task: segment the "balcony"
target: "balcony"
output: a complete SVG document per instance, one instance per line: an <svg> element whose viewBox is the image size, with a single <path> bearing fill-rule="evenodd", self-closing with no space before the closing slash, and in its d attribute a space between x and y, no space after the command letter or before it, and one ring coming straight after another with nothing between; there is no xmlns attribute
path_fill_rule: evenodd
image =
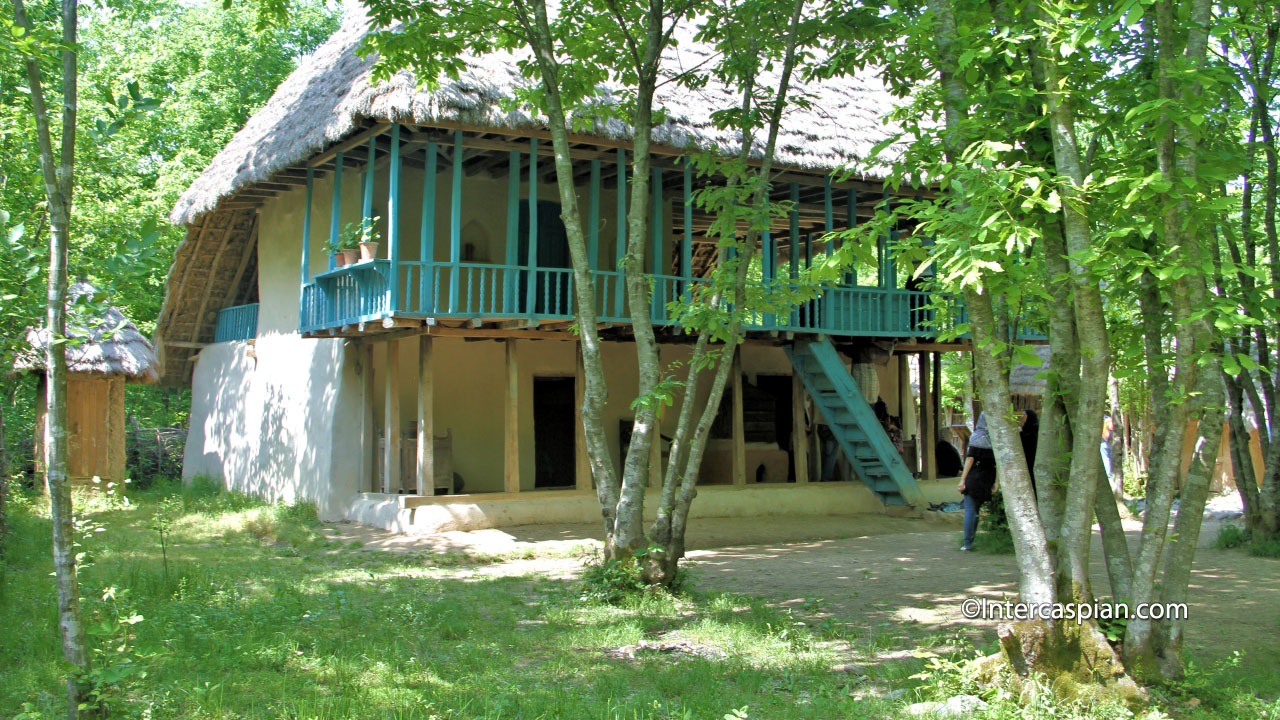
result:
<svg viewBox="0 0 1280 720"><path fill-rule="evenodd" d="M573 320L574 279L571 269L472 263L391 262L380 258L314 275L303 287L299 332L307 334L377 323L389 318L465 320L477 324L524 319L532 324ZM934 326L935 311L930 293L859 286L842 286L829 289L819 298L794 308L788 316L759 315L749 325L750 330L822 333L839 336L904 337L936 337L940 329ZM629 323L621 271L593 271L596 294L595 320L601 323ZM706 281L667 275L650 275L657 298L650 306L650 320L657 326L675 325L667 306L682 296L690 285ZM938 296L952 322L965 321L963 310L953 298ZM786 279L770 279L765 283L785 285Z"/></svg>
<svg viewBox="0 0 1280 720"><path fill-rule="evenodd" d="M258 310L259 304L253 303L244 305L229 307L219 311L216 320L214 343L235 341L252 340L257 336Z"/></svg>

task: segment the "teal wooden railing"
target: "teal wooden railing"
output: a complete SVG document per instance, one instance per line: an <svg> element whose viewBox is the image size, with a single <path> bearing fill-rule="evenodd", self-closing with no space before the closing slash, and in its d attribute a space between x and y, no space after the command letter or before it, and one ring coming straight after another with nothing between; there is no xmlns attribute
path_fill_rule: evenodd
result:
<svg viewBox="0 0 1280 720"><path fill-rule="evenodd" d="M258 304L254 303L221 309L217 314L214 337L214 343L253 339L257 336Z"/></svg>
<svg viewBox="0 0 1280 720"><path fill-rule="evenodd" d="M314 275L302 287L300 331L313 332L378 321L386 317L420 318L573 320L574 282L571 268L533 268L500 264L400 262L393 268L389 260L372 260ZM913 291L859 286L842 286L829 289L820 298L797 307L787 316L760 315L748 324L751 329L808 332L845 336L935 337L944 329L967 320L962 304L957 298ZM599 322L629 322L621 271L594 271L595 301L594 315ZM649 318L660 327L674 322L667 305L687 296L691 285L706 281L669 275L651 275L653 296ZM764 282L786 286L790 281L782 278Z"/></svg>
<svg viewBox="0 0 1280 720"><path fill-rule="evenodd" d="M360 218L373 222L374 177L380 145L385 140L387 185L386 257L336 269L334 255L328 258L328 271L311 276L312 217L317 169L307 170L301 258L300 331L310 333L379 321L386 317L555 320L573 319L573 271L555 267L529 267L539 259L538 163L545 150L531 137L526 151L521 145L509 145L504 263L495 264L463 262L462 223L464 148L492 148L455 129L450 140L435 133L410 138L407 146L399 124L370 131L366 146L346 144L333 158L328 238L333 243L340 238L343 175L362 153ZM844 336L933 337L967 320L959 298L895 289L897 273L890 252L895 230L877 240L879 286L858 286L852 274L839 286L781 316L761 314L750 323L750 329L810 332ZM668 304L687 296L691 286L704 281L690 277L693 245L693 168L681 163L683 235L666 238L662 235L667 208L662 189L672 170L652 167L650 318L655 325L672 325ZM618 148L615 161L603 156L592 160L587 185L587 251L596 291L594 314L598 322L630 322L621 273L616 270L621 257L606 257L600 246L602 164L613 163L616 184L615 253L627 246L627 152ZM821 231L800 229L800 185L790 182L786 261L792 277L778 277L778 241L768 231L761 237L763 286L793 284L798 269L814 263L815 238L857 225L858 191L849 188L838 198L830 177L823 179ZM410 238L401 237L401 215L408 207L401 196L401 154L424 143L424 167L416 261L403 260ZM436 256L437 209L447 195L447 257ZM670 256L665 242L677 243L679 263L663 263ZM886 211L892 200L886 190L882 204ZM1037 338L1034 332L1021 332L1020 337ZM443 153L448 170L438 168ZM522 175L528 195L521 198ZM527 237L521 228L527 217ZM444 154L444 141L453 147Z"/></svg>

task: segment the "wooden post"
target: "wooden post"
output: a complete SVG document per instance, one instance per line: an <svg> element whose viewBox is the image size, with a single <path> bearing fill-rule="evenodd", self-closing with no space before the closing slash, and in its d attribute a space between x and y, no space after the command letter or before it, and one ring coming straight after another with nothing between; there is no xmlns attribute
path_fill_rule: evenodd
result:
<svg viewBox="0 0 1280 720"><path fill-rule="evenodd" d="M385 376L384 381L384 420L383 424L384 444L383 479L383 491L387 493L398 492L400 488L400 459L401 443L400 420L400 404L398 387L399 367L398 340L389 340L384 343Z"/></svg>
<svg viewBox="0 0 1280 720"><path fill-rule="evenodd" d="M621 261L625 257L627 234L626 171L626 150L618 147L617 152L616 221L616 231L615 264L611 270L619 272L615 284L614 315L621 317L627 315L624 301L624 287L625 283L622 276Z"/></svg>
<svg viewBox="0 0 1280 720"><path fill-rule="evenodd" d="M797 483L805 483L809 482L808 459L808 446L806 428L806 421L804 409L805 391L803 384L799 376L793 373L792 398L792 453L795 478Z"/></svg>
<svg viewBox="0 0 1280 720"><path fill-rule="evenodd" d="M942 353L934 353L932 359L932 368L933 374L932 385L933 435L935 439L940 438L941 428L940 410Z"/></svg>
<svg viewBox="0 0 1280 720"><path fill-rule="evenodd" d="M400 212L400 181L401 169L400 146L400 127L398 123L392 126L390 155L388 209L388 255L390 270L387 286L388 290L387 307L389 313L394 314L403 309L400 303Z"/></svg>
<svg viewBox="0 0 1280 720"><path fill-rule="evenodd" d="M599 158L594 158L590 163L587 234L588 238L588 269L593 272L599 269L599 252L600 198L601 162Z"/></svg>
<svg viewBox="0 0 1280 720"><path fill-rule="evenodd" d="M934 413L934 402L932 384L931 353L921 352L918 356L918 368L920 380L920 414L919 427L921 467L922 478L926 481L933 481L937 476L935 449L937 441Z"/></svg>
<svg viewBox="0 0 1280 720"><path fill-rule="evenodd" d="M344 153L340 152L336 154L332 190L329 236L331 245L336 244L340 232L341 188L344 163ZM335 253L328 253L328 270L335 269L336 264Z"/></svg>
<svg viewBox="0 0 1280 720"><path fill-rule="evenodd" d="M650 190L651 198L651 216L650 223L652 256L651 261L654 287L651 303L651 317L656 324L662 322L665 315L666 286L662 277L666 275L667 267L663 239L664 234L662 205L663 199L662 170L655 165L651 170Z"/></svg>
<svg viewBox="0 0 1280 720"><path fill-rule="evenodd" d="M433 338L426 334L419 336L418 387L417 446L417 494L422 495L435 495L434 473L434 383L432 346Z"/></svg>
<svg viewBox="0 0 1280 720"><path fill-rule="evenodd" d="M309 279L310 247L311 225L314 184L314 169L308 167L306 178L305 212L304 216L301 249L301 267L300 276L301 284L305 285Z"/></svg>
<svg viewBox="0 0 1280 720"><path fill-rule="evenodd" d="M526 292L526 305L524 309L525 314L533 316L537 307L536 302L538 286L537 260L538 256L538 207L537 194L538 174L537 170L538 162L538 138L531 138L530 143L530 158L528 188L528 214L529 222L528 227L527 258L528 276Z"/></svg>
<svg viewBox="0 0 1280 720"><path fill-rule="evenodd" d="M590 490L592 486L592 473L586 443L581 410L585 397L585 370L579 342L575 347L575 487L579 490Z"/></svg>
<svg viewBox="0 0 1280 720"><path fill-rule="evenodd" d="M421 265L419 307L428 312L436 311L435 298L435 271L434 266L435 238L436 182L437 176L438 150L435 142L427 142L422 201L419 258Z"/></svg>
<svg viewBox="0 0 1280 720"><path fill-rule="evenodd" d="M362 491L377 492L378 484L375 472L377 447L377 432L375 422L375 398L376 388L374 380L374 343L366 341L361 350L361 360L363 368L363 389L362 396L363 416L362 439Z"/></svg>
<svg viewBox="0 0 1280 720"><path fill-rule="evenodd" d="M124 403L125 380L123 376L114 376L109 379L108 426L108 450L109 458L108 479L121 483L126 477L126 441ZM122 493L125 487L119 486Z"/></svg>
<svg viewBox="0 0 1280 720"><path fill-rule="evenodd" d="M504 271L504 293L503 312L514 313L519 305L516 296L519 285L517 268L520 264L518 235L519 223L520 179L520 153L516 150L511 150L508 159L508 173L506 243L504 259L506 267Z"/></svg>
<svg viewBox="0 0 1280 720"><path fill-rule="evenodd" d="M516 340L507 338L504 342L505 350L506 390L504 417L504 491L510 493L518 493L520 489L519 414L519 398L518 389L519 379Z"/></svg>
<svg viewBox="0 0 1280 720"><path fill-rule="evenodd" d="M684 278L684 290L686 302L692 297L692 279L693 275L692 262L692 240L693 236L692 221L693 206L692 193L692 168L687 159L683 163L683 210L684 232L681 247L681 274Z"/></svg>
<svg viewBox="0 0 1280 720"><path fill-rule="evenodd" d="M847 192L846 200L847 216L847 228L851 230L855 229L857 225L857 190L851 187ZM853 286L858 286L858 277L856 263L850 269L845 278L845 284Z"/></svg>
<svg viewBox="0 0 1280 720"><path fill-rule="evenodd" d="M741 486L746 485L746 464L744 414L744 400L742 378L741 345L733 350L732 384L733 394L732 435L733 451L732 464L734 485Z"/></svg>
<svg viewBox="0 0 1280 720"><path fill-rule="evenodd" d="M458 312L460 275L461 245L460 235L461 231L462 181L462 165L464 150L462 144L462 130L456 130L454 134L454 149L452 157L451 203L450 214L450 260L451 266L449 300L449 312Z"/></svg>

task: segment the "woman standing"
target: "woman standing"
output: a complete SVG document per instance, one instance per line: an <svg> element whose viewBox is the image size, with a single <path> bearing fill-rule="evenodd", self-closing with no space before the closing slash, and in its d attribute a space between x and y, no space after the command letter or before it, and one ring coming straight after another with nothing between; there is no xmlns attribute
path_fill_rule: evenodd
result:
<svg viewBox="0 0 1280 720"><path fill-rule="evenodd" d="M963 496L964 518L964 535L962 551L972 551L977 529L980 508L998 491L998 482L993 450L985 419L985 411L979 417L970 440L965 464L958 487Z"/></svg>

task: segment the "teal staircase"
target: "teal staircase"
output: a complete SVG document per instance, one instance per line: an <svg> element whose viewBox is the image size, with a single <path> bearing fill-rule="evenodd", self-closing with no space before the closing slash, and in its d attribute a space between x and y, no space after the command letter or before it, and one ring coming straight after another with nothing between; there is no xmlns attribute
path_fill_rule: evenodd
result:
<svg viewBox="0 0 1280 720"><path fill-rule="evenodd" d="M929 507L924 495L870 406L866 401L829 338L816 341L800 341L786 348L787 355L818 410L829 426L856 474L885 505Z"/></svg>

